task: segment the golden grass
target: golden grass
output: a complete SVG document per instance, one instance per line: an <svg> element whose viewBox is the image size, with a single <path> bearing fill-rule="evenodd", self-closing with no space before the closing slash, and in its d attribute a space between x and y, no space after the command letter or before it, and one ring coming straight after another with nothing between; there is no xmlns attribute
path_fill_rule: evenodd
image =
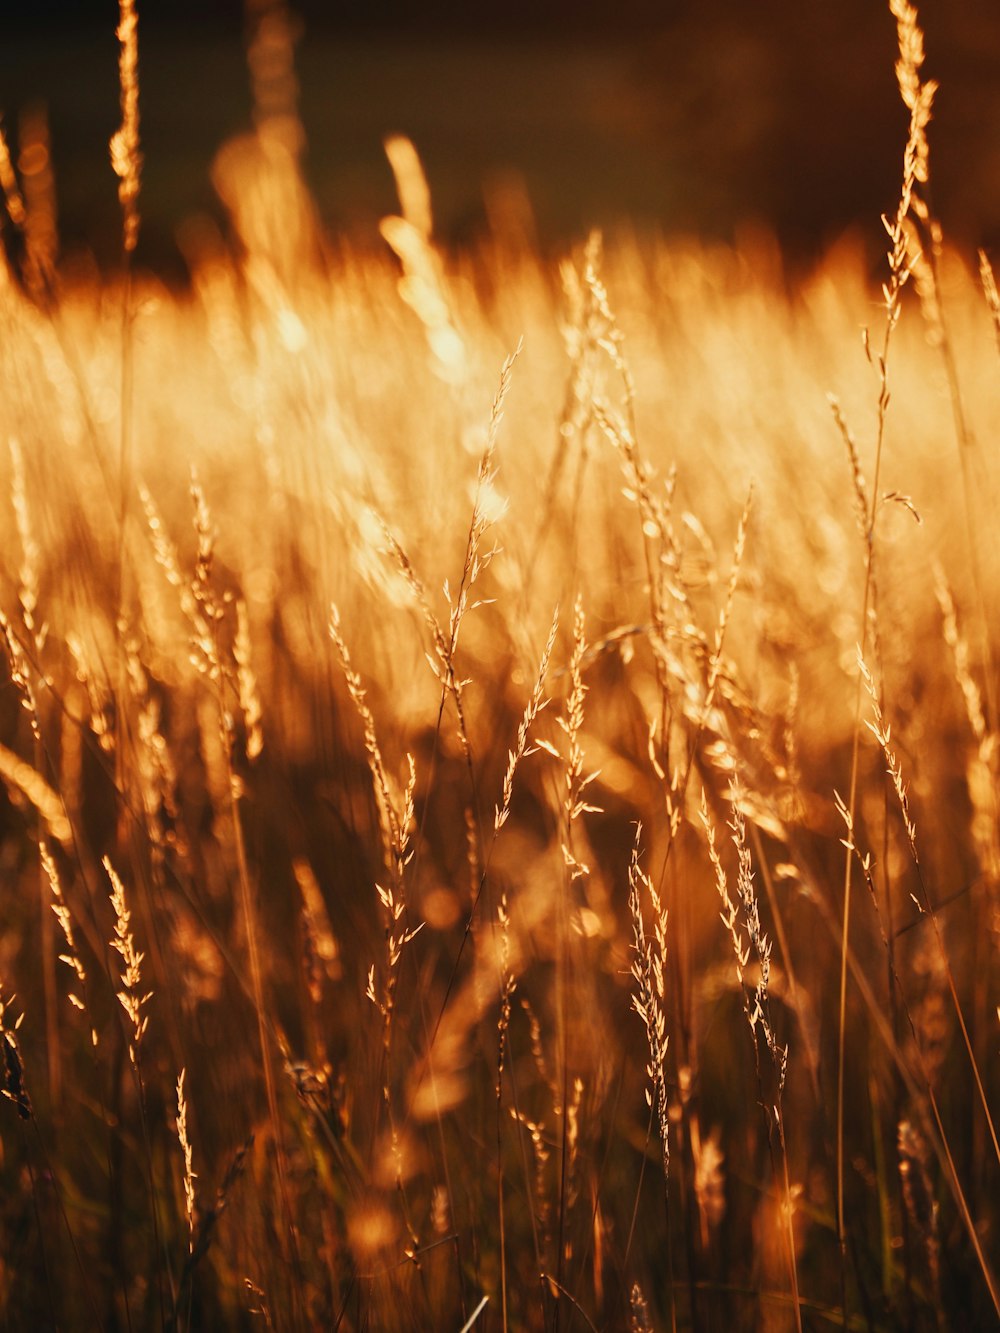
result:
<svg viewBox="0 0 1000 1333"><path fill-rule="evenodd" d="M121 3L123 284L76 288L5 268L0 303L8 522L0 546L0 618L7 658L0 738L6 902L0 952L2 1055L0 1308L9 1327L546 1328L986 1327L996 1314L1000 742L994 702L1000 551L990 537L999 472L987 442L1000 426L996 287L985 255L977 271L945 247L926 202L930 102L916 12L894 0L910 133L884 288L847 245L789 291L773 251L593 237L553 271L521 247L450 254L435 243L429 188L411 144L387 143L403 209L382 228L393 254L364 254L320 242L297 167L293 85L259 96L260 141L229 146L220 164L239 245L204 238L185 294L132 270L140 198L134 6ZM32 206L0 139L0 181L16 228ZM285 52L282 25L255 38Z"/></svg>

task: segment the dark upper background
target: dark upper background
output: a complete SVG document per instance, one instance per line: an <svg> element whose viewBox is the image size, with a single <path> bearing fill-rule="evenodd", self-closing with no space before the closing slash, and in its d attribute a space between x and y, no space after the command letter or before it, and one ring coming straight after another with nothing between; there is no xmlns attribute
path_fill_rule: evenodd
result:
<svg viewBox="0 0 1000 1333"><path fill-rule="evenodd" d="M380 147L383 135L397 130L411 135L426 163L441 237L459 242L481 235L501 186L524 187L542 247L560 248L594 226L626 221L674 233L729 237L751 223L775 229L789 253L808 258L853 227L877 248L880 212L894 207L906 120L894 86L895 23L882 0L615 0L506 0L497 6L454 0L298 0L301 112L309 140L306 169L327 228L376 244L376 219L395 205L391 178ZM142 262L174 274L181 272L176 228L191 213L221 213L209 180L212 158L225 139L250 125L251 104L244 52L243 5L234 0L139 0L142 140L144 152ZM0 109L12 140L24 109L39 101L48 108L64 250L87 249L113 264L118 236L117 203L105 145L118 120L114 0L7 0L0 43ZM931 140L935 205L951 234L963 245L1000 242L1000 4L995 0L925 0L920 9L928 47L927 73L942 82Z"/></svg>

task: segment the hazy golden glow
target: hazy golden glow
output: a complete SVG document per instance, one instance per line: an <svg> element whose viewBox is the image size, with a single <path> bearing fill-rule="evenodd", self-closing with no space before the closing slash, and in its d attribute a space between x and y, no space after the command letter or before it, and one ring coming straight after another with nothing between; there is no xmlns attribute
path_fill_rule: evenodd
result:
<svg viewBox="0 0 1000 1333"><path fill-rule="evenodd" d="M889 219L885 287L845 245L788 293L767 244L731 249L592 236L554 268L520 244L452 255L434 236L430 189L413 144L398 135L385 143L401 199L378 254L336 248L322 234L302 176L288 13L262 5L250 49L258 129L220 150L214 178L232 219L232 245L203 225L187 232L192 292L169 291L153 280L59 287L54 243L31 238L50 164L42 128L24 136L15 166L0 140L0 185L24 242L22 280L0 290L0 465L8 491L0 614L8 667L0 746L6 891L0 970L28 1016L16 1038L0 1004L2 1091L39 1135L6 1139L0 1174L19 1247L35 1205L69 1227L84 1264L120 1265L102 1296L118 1321L239 1323L248 1299L278 1327L460 1327L486 1296L512 1328L551 1327L555 1300L599 1327L689 1325L692 1301L734 1322L785 1328L810 1309L858 1318L853 1252L886 1314L994 1308L988 1235L1000 1225L993 1066L1000 889L998 823L996 451L980 447L1000 430L995 284L942 244L926 202L929 105L912 10L896 0L911 126L902 201ZM122 123L114 147L130 256L139 209L134 8L122 0ZM37 1142L61 1156L33 1201ZM53 1322L74 1326L70 1300L56 1292ZM4 1279L0 1310L22 1314Z"/></svg>

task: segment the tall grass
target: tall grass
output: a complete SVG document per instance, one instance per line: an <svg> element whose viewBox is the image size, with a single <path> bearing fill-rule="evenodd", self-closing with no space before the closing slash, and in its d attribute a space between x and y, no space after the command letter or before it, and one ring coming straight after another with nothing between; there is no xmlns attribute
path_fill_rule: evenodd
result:
<svg viewBox="0 0 1000 1333"><path fill-rule="evenodd" d="M402 212L382 225L387 251L359 253L320 236L301 176L284 18L255 37L283 51L281 96L218 165L233 215L232 239L202 234L186 293L132 269L139 206L134 7L123 3L123 278L87 288L23 274L19 241L2 267L0 352L9 515L0 546L5 682L0 698L0 848L6 884L0 941L0 1305L7 1327L448 1329L987 1328L998 1319L999 749L994 699L1000 552L985 521L997 499L997 300L989 260L954 255L933 227L916 12L894 0L911 132L884 276L846 244L790 290L773 251L594 236L553 269L504 237L459 254L436 244L430 192L411 144L388 141ZM0 178L15 233L32 206L2 139Z"/></svg>

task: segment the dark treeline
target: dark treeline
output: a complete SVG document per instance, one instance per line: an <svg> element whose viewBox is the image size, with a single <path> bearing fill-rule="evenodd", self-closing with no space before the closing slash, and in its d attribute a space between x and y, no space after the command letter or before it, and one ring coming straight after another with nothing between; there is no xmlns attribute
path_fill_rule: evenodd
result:
<svg viewBox="0 0 1000 1333"><path fill-rule="evenodd" d="M790 45L805 35L834 27L854 31L859 43L873 26L892 27L887 4L872 0L841 0L833 6L799 0L759 0L751 7L734 0L620 0L614 7L588 0L507 0L502 6L472 5L463 0L296 0L287 6L312 27L333 33L356 34L393 32L432 35L491 35L510 40L542 34L627 36L631 32L670 29L673 25L714 27L724 22L750 33L768 33ZM7 33L44 35L55 21L66 30L100 32L115 23L117 0L31 0L27 4L5 6L2 26ZM212 29L233 31L243 27L249 8L261 8L261 0L144 0L138 5L141 19L146 25L196 33ZM982 30L987 50L998 12L994 0L922 0L918 7L931 50L950 36Z"/></svg>
<svg viewBox="0 0 1000 1333"><path fill-rule="evenodd" d="M615 7L573 0L509 0L502 6L471 5L461 0L295 0L303 118L310 141L309 174L331 228L359 226L375 235L372 216L393 203L380 145L385 132L410 132L430 166L443 239L466 239L482 224L482 183L493 169L518 173L537 207L539 240L557 246L617 213L677 233L728 238L748 222L773 229L788 252L810 257L859 224L879 250L879 214L894 207L907 121L892 77L897 38L887 0L759 0L751 7L732 0L621 0ZM141 99L145 151L143 257L155 267L178 263L177 228L187 214L216 206L208 175L219 144L251 124L250 90L243 56L250 8L260 11L259 0L139 0ZM63 240L113 258L117 206L105 148L117 116L116 0L32 0L5 13L0 48L0 114L15 141L20 113L34 101L44 105L50 118ZM928 38L926 73L941 83L931 134L934 204L950 235L968 246L1000 240L1000 177L994 168L996 127L1000 122L1000 8L995 0L923 0L918 9ZM615 66L617 85L591 101L580 50L591 52L593 70Z"/></svg>

